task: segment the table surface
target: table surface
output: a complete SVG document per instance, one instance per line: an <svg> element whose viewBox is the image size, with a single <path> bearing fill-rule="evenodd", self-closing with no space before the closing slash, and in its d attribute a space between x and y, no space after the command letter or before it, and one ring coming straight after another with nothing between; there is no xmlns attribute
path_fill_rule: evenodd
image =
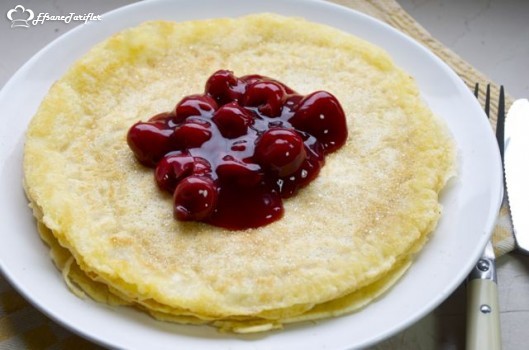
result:
<svg viewBox="0 0 529 350"><path fill-rule="evenodd" d="M480 0L397 0L401 6L436 38L494 81L505 86L509 94L515 98L529 98L529 1L521 0L488 1ZM449 349L464 347L466 298L464 286L460 286L443 304L414 325L393 337L373 347L377 349L424 348ZM498 273L503 349L526 349L526 326L529 321L529 257L514 252L498 259ZM32 29L16 31L10 28L7 17L3 15L0 21L0 46L3 50L0 66L0 86L4 85L20 66L46 44L74 27L75 23L52 22L39 26L39 30ZM38 0L3 0L0 4L0 15L17 5L21 4L38 12L48 12L56 14L93 12L99 14L135 1L131 0L96 1Z"/></svg>

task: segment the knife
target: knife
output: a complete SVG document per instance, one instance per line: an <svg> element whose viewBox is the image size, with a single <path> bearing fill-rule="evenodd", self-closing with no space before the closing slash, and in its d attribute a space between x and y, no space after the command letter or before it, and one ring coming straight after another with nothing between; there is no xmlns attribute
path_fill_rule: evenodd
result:
<svg viewBox="0 0 529 350"><path fill-rule="evenodd" d="M529 142L529 100L525 99L519 99L514 102L511 107L506 118L504 140L504 164L507 193L516 244L521 251L529 254Z"/></svg>

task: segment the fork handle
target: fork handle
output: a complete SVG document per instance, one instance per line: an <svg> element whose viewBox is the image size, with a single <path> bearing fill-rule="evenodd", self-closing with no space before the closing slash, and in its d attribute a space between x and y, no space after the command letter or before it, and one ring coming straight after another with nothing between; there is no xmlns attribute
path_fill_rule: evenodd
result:
<svg viewBox="0 0 529 350"><path fill-rule="evenodd" d="M466 350L497 350L501 349L500 323L497 284L491 279L476 278L468 281L467 288L468 297L467 308L467 329Z"/></svg>

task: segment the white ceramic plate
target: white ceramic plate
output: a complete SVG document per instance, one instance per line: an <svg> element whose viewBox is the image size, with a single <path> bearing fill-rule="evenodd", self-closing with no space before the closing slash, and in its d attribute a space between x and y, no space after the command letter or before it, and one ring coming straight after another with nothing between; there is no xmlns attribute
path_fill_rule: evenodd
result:
<svg viewBox="0 0 529 350"><path fill-rule="evenodd" d="M329 3L301 0L255 2L244 0L227 0L221 4L214 0L195 0L191 1L158 1L142 2L104 14L102 21L89 23L72 30L50 44L31 59L17 72L0 93L0 240L0 265L4 274L19 291L36 306L55 320L84 336L105 346L132 349L158 348L202 349L207 348L236 349L341 349L365 346L382 340L407 327L435 308L461 283L477 259L489 236L499 208L502 189L499 156L491 130L477 102L462 81L439 59L417 43L383 23L361 14ZM28 123L51 84L63 74L68 66L91 47L119 30L153 19L183 20L241 15L265 11L305 17L309 20L328 24L366 39L386 49L400 66L409 72L418 82L423 97L433 111L445 120L457 142L459 153L459 175L443 194L444 214L438 228L408 273L389 293L357 313L315 323L291 326L281 331L249 336L226 335L206 326L185 326L156 322L146 315L128 308L113 308L75 297L67 288L49 258L47 249L39 238L22 189L22 160L24 133Z"/></svg>

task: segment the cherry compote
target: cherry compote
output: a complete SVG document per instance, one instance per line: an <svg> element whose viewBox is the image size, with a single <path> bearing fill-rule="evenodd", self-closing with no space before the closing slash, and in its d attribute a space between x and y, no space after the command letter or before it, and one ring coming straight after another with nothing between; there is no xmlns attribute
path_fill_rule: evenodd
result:
<svg viewBox="0 0 529 350"><path fill-rule="evenodd" d="M283 214L282 199L293 196L301 188L309 184L318 174L324 163L324 156L344 145L347 135L345 115L337 99L329 92L317 91L305 96L299 94L281 82L264 76L252 75L237 77L229 70L218 70L207 80L204 93L184 97L173 110L152 116L147 122L138 122L129 129L127 139L129 146L140 163L155 170L155 179L159 188L173 195L175 219L199 221L230 229L243 229L259 227L279 219Z"/></svg>

